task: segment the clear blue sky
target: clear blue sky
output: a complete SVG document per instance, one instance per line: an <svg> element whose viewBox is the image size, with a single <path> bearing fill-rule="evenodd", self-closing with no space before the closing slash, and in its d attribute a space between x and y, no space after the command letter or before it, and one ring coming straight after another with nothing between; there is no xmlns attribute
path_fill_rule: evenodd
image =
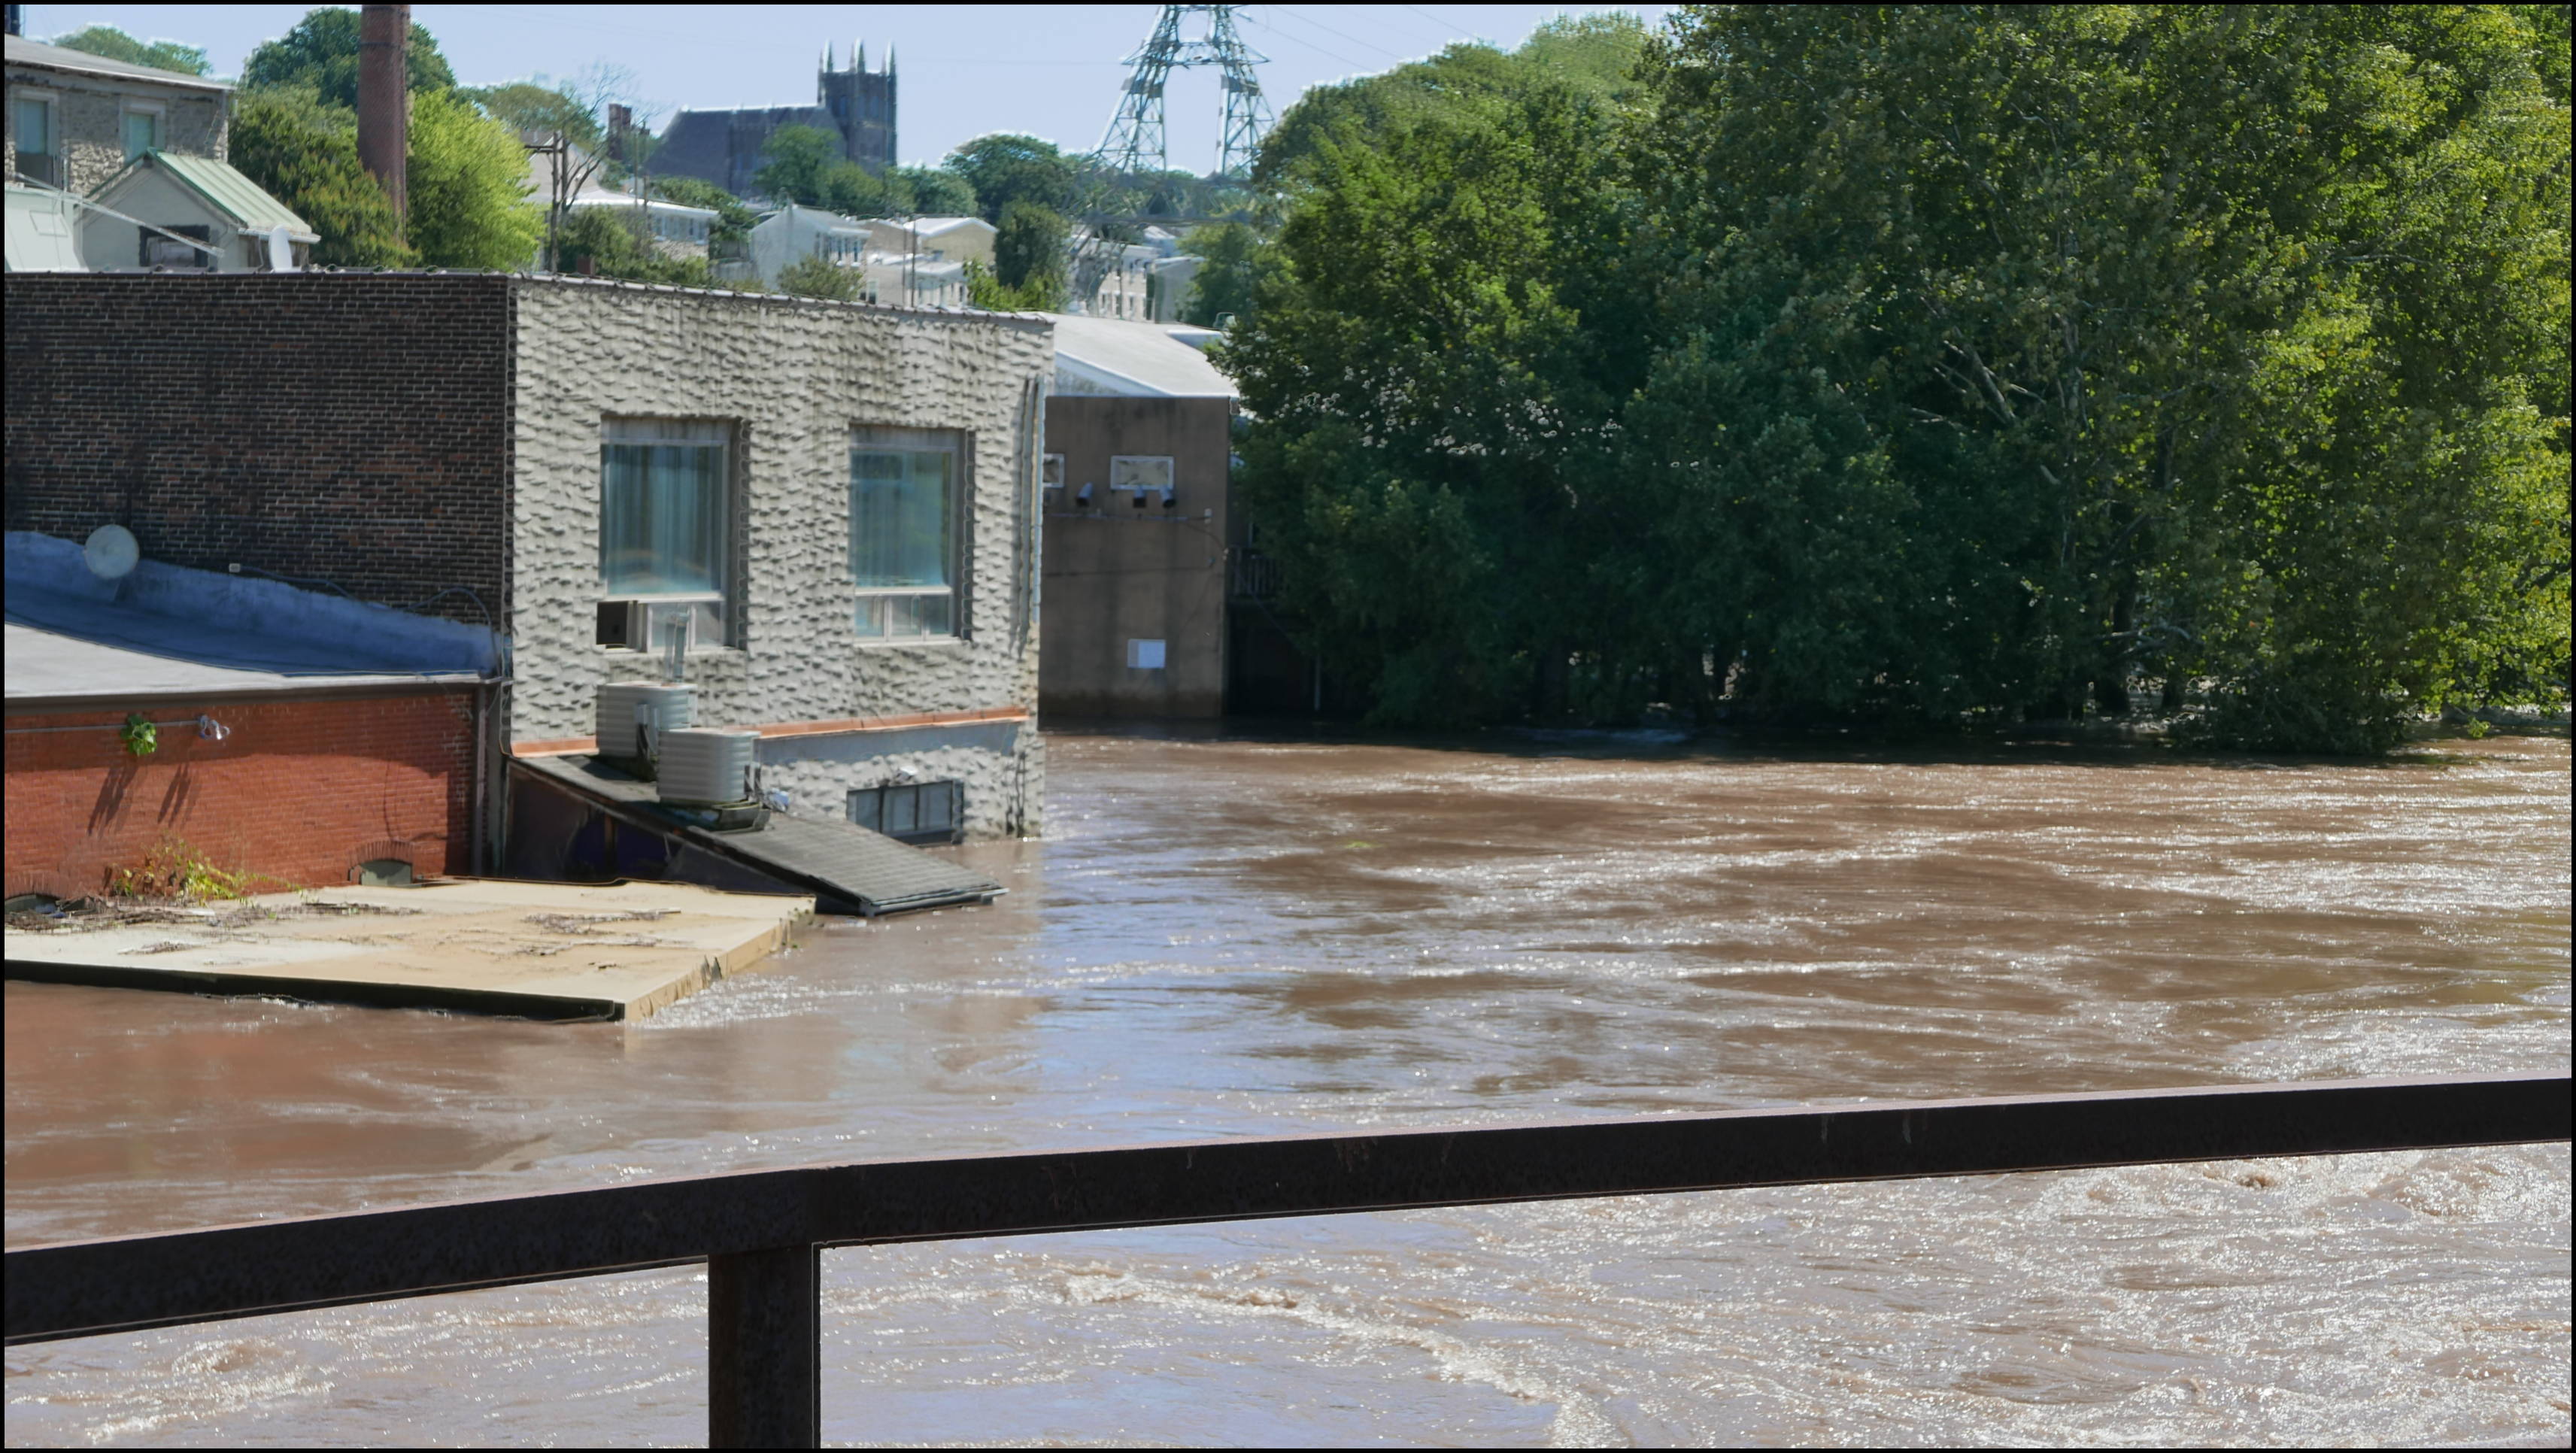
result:
<svg viewBox="0 0 2576 1453"><path fill-rule="evenodd" d="M898 144L906 162L933 162L967 139L993 131L1031 132L1076 152L1095 147L1116 103L1126 58L1148 37L1160 11L1154 5L554 6L422 4L413 16L433 34L463 83L480 85L539 76L565 79L603 61L632 71L635 93L652 111L811 103L816 62L826 42L844 64L853 38L864 39L873 65L893 46L901 77ZM1441 5L1259 5L1243 7L1238 23L1247 43L1270 59L1259 71L1275 110L1283 111L1307 86L1384 70L1465 38L1516 46L1540 22L1563 13L1619 8L1658 20L1671 6ZM170 39L205 47L217 75L235 75L250 50L290 28L309 6L44 4L25 6L27 34L39 40L101 22L147 40ZM1200 172L1214 167L1221 105L1215 73L1198 69L1177 75L1167 97L1171 162Z"/></svg>

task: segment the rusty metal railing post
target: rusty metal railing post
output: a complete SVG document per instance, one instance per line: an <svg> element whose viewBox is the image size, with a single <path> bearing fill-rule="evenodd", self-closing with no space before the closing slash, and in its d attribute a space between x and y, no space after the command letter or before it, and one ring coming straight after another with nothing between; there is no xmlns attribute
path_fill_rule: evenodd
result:
<svg viewBox="0 0 2576 1453"><path fill-rule="evenodd" d="M709 1446L715 1448L818 1448L820 1444L819 1371L819 1247L806 1244L708 1258Z"/></svg>

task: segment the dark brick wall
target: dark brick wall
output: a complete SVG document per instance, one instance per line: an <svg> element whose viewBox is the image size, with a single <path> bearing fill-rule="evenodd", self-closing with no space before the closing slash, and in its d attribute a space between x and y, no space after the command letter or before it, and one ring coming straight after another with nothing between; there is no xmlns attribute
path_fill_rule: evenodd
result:
<svg viewBox="0 0 2576 1453"><path fill-rule="evenodd" d="M291 275L9 274L6 280L6 527L79 540L104 522L127 525L149 558L217 572L236 562L270 574L333 582L357 597L478 623L484 613L460 594L417 605L448 587L469 587L507 629L511 515L513 294L506 275L310 274Z"/></svg>

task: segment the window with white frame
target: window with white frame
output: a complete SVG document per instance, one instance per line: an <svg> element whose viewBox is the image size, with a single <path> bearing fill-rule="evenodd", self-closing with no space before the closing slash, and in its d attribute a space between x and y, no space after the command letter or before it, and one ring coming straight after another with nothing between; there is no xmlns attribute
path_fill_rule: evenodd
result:
<svg viewBox="0 0 2576 1453"><path fill-rule="evenodd" d="M959 592L962 555L960 515L964 458L964 437L958 431L863 427L853 431L850 453L850 571L858 595L854 629L864 639L956 636L962 623Z"/></svg>
<svg viewBox="0 0 2576 1453"><path fill-rule="evenodd" d="M671 630L682 631L687 647L719 646L728 643L732 545L731 426L718 420L611 419L603 421L600 571L605 597L599 628L600 644L643 650L666 650Z"/></svg>

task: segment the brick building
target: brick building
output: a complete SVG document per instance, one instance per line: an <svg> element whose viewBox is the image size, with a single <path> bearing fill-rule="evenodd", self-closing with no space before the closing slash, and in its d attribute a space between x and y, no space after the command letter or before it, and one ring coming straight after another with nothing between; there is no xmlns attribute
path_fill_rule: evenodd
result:
<svg viewBox="0 0 2576 1453"><path fill-rule="evenodd" d="M1039 826L1044 761L1036 729L1039 438L1052 335L1043 319L917 311L572 279L489 275L10 275L6 283L7 528L73 542L109 522L131 529L147 559L219 573L235 565L500 634L511 664L493 709L503 752L587 751L600 684L660 673L660 648L678 631L702 724L756 728L767 782L792 794L796 813L868 822L890 794L943 804L964 836L1034 833Z"/></svg>
<svg viewBox="0 0 2576 1453"><path fill-rule="evenodd" d="M118 582L94 576L77 545L43 535L13 532L8 541L6 652L6 894L75 898L105 890L115 872L175 851L278 888L471 872L479 867L475 819L481 735L493 698L488 633L259 580L146 563Z"/></svg>

